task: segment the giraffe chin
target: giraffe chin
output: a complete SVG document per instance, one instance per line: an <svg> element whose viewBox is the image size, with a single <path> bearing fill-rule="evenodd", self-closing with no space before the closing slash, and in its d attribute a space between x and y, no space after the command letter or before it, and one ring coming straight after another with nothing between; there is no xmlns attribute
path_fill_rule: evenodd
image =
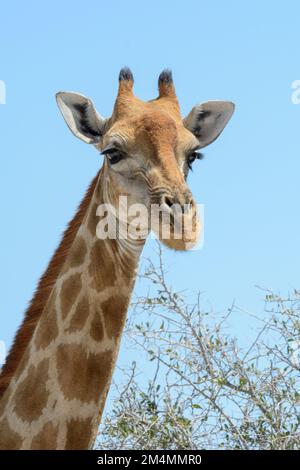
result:
<svg viewBox="0 0 300 470"><path fill-rule="evenodd" d="M192 230L188 232L183 233L181 238L177 236L175 239L174 234L171 227L170 236L166 238L162 236L162 233L165 233L162 228L157 235L160 241L166 246L171 249L178 251L188 251L196 248L197 244L199 240L202 228L201 224L198 218L194 217L192 224Z"/></svg>

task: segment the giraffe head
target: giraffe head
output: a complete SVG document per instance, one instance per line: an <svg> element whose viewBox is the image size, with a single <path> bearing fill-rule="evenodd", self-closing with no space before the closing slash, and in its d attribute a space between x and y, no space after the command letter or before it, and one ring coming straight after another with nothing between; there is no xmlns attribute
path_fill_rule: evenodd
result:
<svg viewBox="0 0 300 470"><path fill-rule="evenodd" d="M91 100L80 94L69 92L59 92L56 96L58 105L68 126L75 136L89 144L93 144L104 156L103 172L109 195L109 201L117 208L119 196L127 196L128 208L134 204L144 205L150 215L152 206L159 207L160 215L155 224L151 218L150 226L156 233L162 242L173 249L184 250L194 246L199 236L200 228L195 202L187 184L187 176L193 162L202 156L199 150L213 142L220 134L230 119L234 110L233 103L226 101L210 101L195 106L186 117L182 120L171 73L167 69L160 74L158 82L159 95L156 99L145 102L133 95L133 77L129 68L122 68L119 77L119 89L112 116L106 119L98 114Z"/></svg>

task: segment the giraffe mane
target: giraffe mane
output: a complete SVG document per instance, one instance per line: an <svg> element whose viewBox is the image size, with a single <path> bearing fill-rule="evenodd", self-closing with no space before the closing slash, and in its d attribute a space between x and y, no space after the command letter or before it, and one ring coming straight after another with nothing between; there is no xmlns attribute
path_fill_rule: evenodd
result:
<svg viewBox="0 0 300 470"><path fill-rule="evenodd" d="M73 218L69 223L67 228L63 234L61 241L50 261L47 268L38 283L36 290L26 311L22 322L15 336L14 340L1 371L0 378L0 398L4 395L31 339L39 319L64 262L67 254L73 242L91 201L100 172L96 176L92 181Z"/></svg>

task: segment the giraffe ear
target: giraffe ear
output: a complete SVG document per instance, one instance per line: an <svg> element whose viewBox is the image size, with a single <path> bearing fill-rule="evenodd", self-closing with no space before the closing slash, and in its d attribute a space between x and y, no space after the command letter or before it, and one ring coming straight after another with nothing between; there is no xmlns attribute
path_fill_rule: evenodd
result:
<svg viewBox="0 0 300 470"><path fill-rule="evenodd" d="M97 144L103 135L105 126L107 120L101 117L97 112L92 101L81 94L70 92L60 92L56 94L56 101L66 123L74 135L89 144Z"/></svg>
<svg viewBox="0 0 300 470"><path fill-rule="evenodd" d="M198 105L193 108L183 121L184 126L196 136L200 143L201 147L205 147L214 141L221 133L230 119L236 106L231 102L227 101L209 101Z"/></svg>

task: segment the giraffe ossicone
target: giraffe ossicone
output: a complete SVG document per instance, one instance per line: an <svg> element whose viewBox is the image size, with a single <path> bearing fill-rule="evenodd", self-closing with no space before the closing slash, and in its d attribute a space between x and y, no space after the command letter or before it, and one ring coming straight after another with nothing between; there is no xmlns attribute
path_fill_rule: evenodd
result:
<svg viewBox="0 0 300 470"><path fill-rule="evenodd" d="M60 92L56 96L58 106L68 126L74 135L97 149L104 157L102 168L94 179L74 218L69 225L39 284L2 369L0 380L0 449L87 449L93 447L113 372L134 284L139 258L149 231L153 230L163 243L173 249L184 250L194 246L199 236L200 227L195 202L187 184L187 175L192 164L199 156L199 150L215 140L227 124L234 110L234 104L226 101L211 101L195 106L186 117L182 119L171 72L163 71L158 80L159 97L145 103L133 94L133 74L125 67L119 74L119 89L111 118L103 118L96 110L92 100L74 92ZM106 215L100 211L105 205L117 224L116 237L99 237L99 220ZM130 211L134 205L145 208L144 222L134 223L134 230L128 229L138 211ZM158 205L163 215L155 224L149 222L149 211L153 205ZM128 211L125 218L118 213L118 205L121 197L126 197ZM141 230L144 236L132 236Z"/></svg>

